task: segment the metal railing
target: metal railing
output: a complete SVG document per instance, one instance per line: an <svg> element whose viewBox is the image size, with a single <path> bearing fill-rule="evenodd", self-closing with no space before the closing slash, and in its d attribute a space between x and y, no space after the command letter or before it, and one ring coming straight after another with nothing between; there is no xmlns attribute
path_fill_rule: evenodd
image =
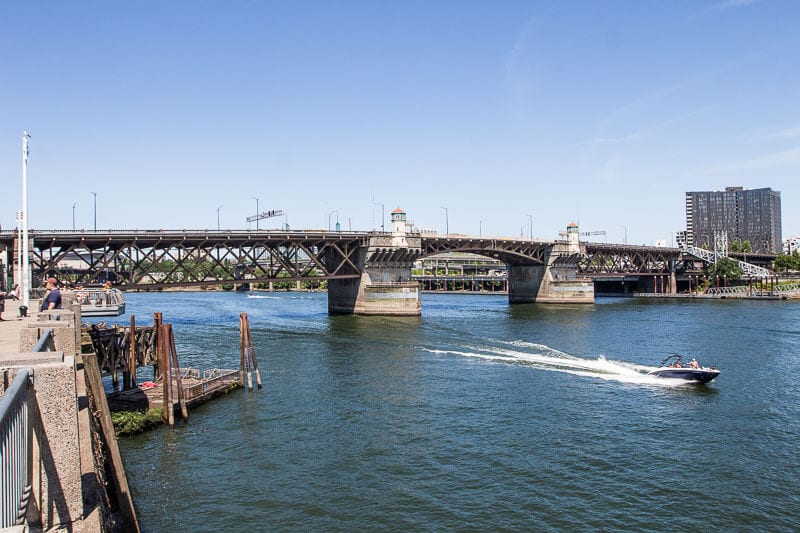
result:
<svg viewBox="0 0 800 533"><path fill-rule="evenodd" d="M11 384L0 399L0 467L2 482L0 489L0 529L23 524L31 491L29 475L32 454L31 437L31 428L27 398L28 388L32 385L33 371L29 367L18 371Z"/></svg>
<svg viewBox="0 0 800 533"><path fill-rule="evenodd" d="M54 341L54 337L52 328L46 328L42 333L39 339L36 344L31 351L34 352L47 352L55 350Z"/></svg>
<svg viewBox="0 0 800 533"><path fill-rule="evenodd" d="M205 371L201 382L185 388L185 397L187 402L200 397L210 392L221 389L233 383L238 382L239 374L238 370L213 369Z"/></svg>

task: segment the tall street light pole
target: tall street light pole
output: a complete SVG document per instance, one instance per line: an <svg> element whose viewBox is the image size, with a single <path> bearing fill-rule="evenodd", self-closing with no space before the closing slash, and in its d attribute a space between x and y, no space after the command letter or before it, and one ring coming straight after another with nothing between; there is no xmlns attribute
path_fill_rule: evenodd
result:
<svg viewBox="0 0 800 533"><path fill-rule="evenodd" d="M219 232L220 228L220 210L225 206L221 205L217 207L217 229Z"/></svg>
<svg viewBox="0 0 800 533"><path fill-rule="evenodd" d="M532 215L530 214L528 214L530 230L529 236L531 241L533 239L532 234Z"/></svg>
<svg viewBox="0 0 800 533"><path fill-rule="evenodd" d="M76 228L75 221L75 214L76 202L74 202L72 208L72 229L74 232Z"/></svg>
<svg viewBox="0 0 800 533"><path fill-rule="evenodd" d="M440 207L445 211L446 223L446 235L449 235L449 221L448 208L446 207Z"/></svg>
<svg viewBox="0 0 800 533"><path fill-rule="evenodd" d="M339 214L338 210L333 210L335 211L331 211L328 215L328 231L332 230L331 229L331 216L336 213L336 217L337 231L338 231L339 226L339 222L338 218Z"/></svg>
<svg viewBox="0 0 800 533"><path fill-rule="evenodd" d="M482 236L482 225L484 221L482 218L479 222L479 237Z"/></svg>
<svg viewBox="0 0 800 533"><path fill-rule="evenodd" d="M90 192L93 196L93 201L94 221L94 231L98 230L97 229L97 202L96 204L97 193L95 192Z"/></svg>
<svg viewBox="0 0 800 533"><path fill-rule="evenodd" d="M25 131L22 138L22 212L21 217L22 241L21 274L20 286L23 297L23 304L29 308L30 278L29 252L28 250L28 209L27 186L27 164L29 152L28 140L31 136Z"/></svg>
<svg viewBox="0 0 800 533"><path fill-rule="evenodd" d="M259 198L252 196L254 197L250 197L256 201L256 230L260 229L259 228L259 220L258 216L259 214Z"/></svg>
<svg viewBox="0 0 800 533"><path fill-rule="evenodd" d="M378 202L375 201L373 196L373 204L376 205L380 205L381 207L381 231L384 232L385 230L385 208L384 203Z"/></svg>

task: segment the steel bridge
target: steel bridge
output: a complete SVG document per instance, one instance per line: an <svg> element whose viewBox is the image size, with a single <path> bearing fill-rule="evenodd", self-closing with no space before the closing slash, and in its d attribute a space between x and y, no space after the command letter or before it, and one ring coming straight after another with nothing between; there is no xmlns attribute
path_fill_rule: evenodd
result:
<svg viewBox="0 0 800 533"><path fill-rule="evenodd" d="M31 271L37 279L54 276L77 285L85 285L110 279L118 286L129 289L158 289L170 287L193 287L237 283L292 282L355 278L362 276L364 264L390 264L394 261L406 262L447 252L468 252L493 258L510 266L543 264L548 251L556 242L509 238L408 234L420 242L419 248L406 250L369 246L375 237L390 237L390 233L262 230L138 230L96 231L31 230ZM671 274L680 261L697 261L677 248L653 247L584 242L585 253L559 259L566 264L574 264L578 273L588 277L616 274ZM17 231L1 231L0 248L10 251L7 263L15 262L17 255Z"/></svg>

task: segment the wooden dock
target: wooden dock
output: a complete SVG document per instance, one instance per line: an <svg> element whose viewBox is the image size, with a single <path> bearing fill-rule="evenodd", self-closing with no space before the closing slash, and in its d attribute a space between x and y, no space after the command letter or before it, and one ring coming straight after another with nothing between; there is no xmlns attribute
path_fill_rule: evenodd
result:
<svg viewBox="0 0 800 533"><path fill-rule="evenodd" d="M188 410L216 397L243 386L239 370L219 369L207 370L201 373L199 369L189 368L181 368L180 372L183 394ZM108 394L108 402L112 412L123 411L143 410L155 408L162 408L164 404L164 388L162 383L144 382L139 387ZM177 414L181 408L177 394L171 397L173 412ZM179 386L176 374L173 369L172 376L173 391Z"/></svg>

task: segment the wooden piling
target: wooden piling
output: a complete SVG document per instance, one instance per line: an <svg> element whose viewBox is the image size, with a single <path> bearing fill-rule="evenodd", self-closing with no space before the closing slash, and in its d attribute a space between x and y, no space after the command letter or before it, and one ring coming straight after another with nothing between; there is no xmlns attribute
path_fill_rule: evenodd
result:
<svg viewBox="0 0 800 533"><path fill-rule="evenodd" d="M249 349L249 354L252 359L252 363L256 376L257 385L260 390L262 388L262 384L261 377L256 357L254 343L253 343L251 331L248 317L245 312L247 344Z"/></svg>
<svg viewBox="0 0 800 533"><path fill-rule="evenodd" d="M173 332L171 325L166 325L167 330L169 333L169 349L171 356L171 361L174 365L176 376L176 382L181 413L184 421L188 421L189 416L185 398L185 393L183 385L179 362L178 361Z"/></svg>
<svg viewBox="0 0 800 533"><path fill-rule="evenodd" d="M137 350L135 320L135 316L131 314L130 321L130 337L129 360L129 388L137 388L136 372Z"/></svg>
<svg viewBox="0 0 800 533"><path fill-rule="evenodd" d="M174 413L172 397L171 360L168 345L169 334L166 326L162 324L158 329L159 365L162 379L163 393L163 416L166 422L170 427L174 427Z"/></svg>
<svg viewBox="0 0 800 533"><path fill-rule="evenodd" d="M247 378L247 382L246 386L249 390L253 390L251 370L251 363L256 375L257 388L262 389L262 382L256 358L254 346L247 313L240 313L240 371L243 375L246 367ZM242 382L244 385L244 378Z"/></svg>

